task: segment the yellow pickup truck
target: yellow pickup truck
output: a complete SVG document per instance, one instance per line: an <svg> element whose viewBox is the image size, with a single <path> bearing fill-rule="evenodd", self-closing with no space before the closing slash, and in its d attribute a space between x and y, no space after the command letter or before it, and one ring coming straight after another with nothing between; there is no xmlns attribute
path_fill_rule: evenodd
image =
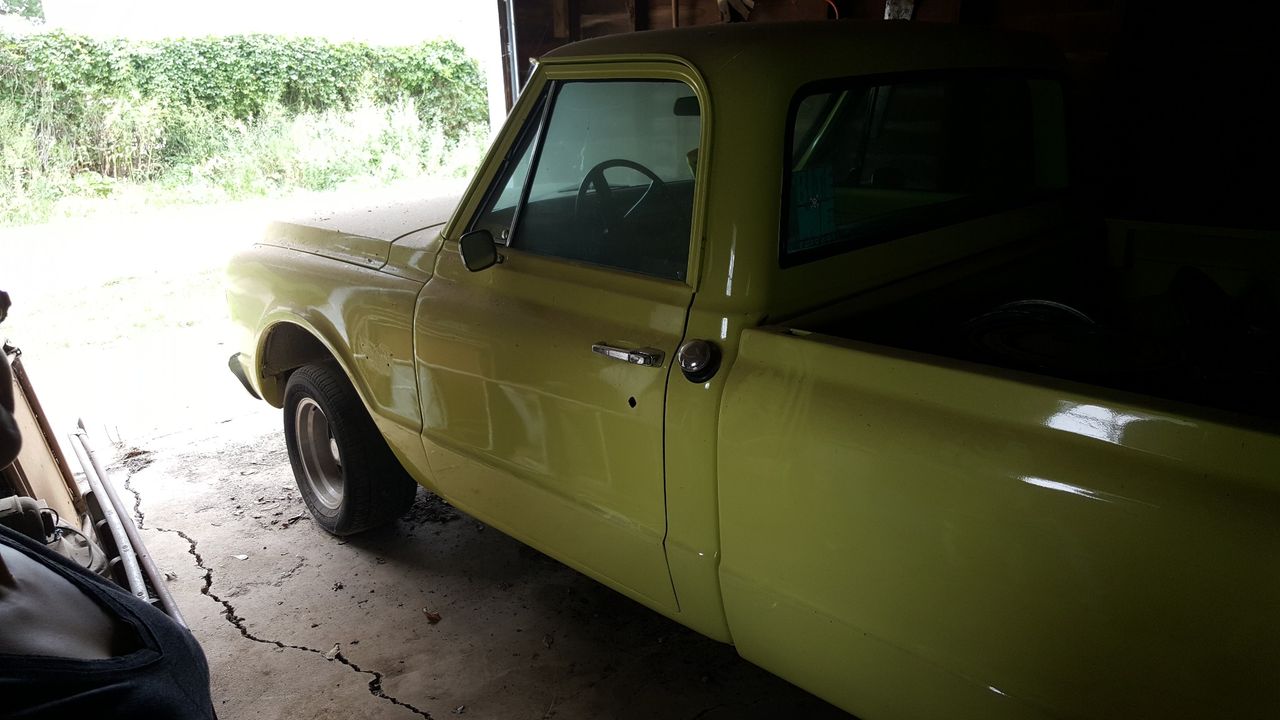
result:
<svg viewBox="0 0 1280 720"><path fill-rule="evenodd" d="M229 266L229 304L245 335L230 365L251 392L283 410L285 436L300 490L319 524L338 535L396 519L420 483L474 516L689 627L735 646L745 658L868 720L887 718L1256 718L1280 715L1280 240L1275 233L1081 219L1069 191L1060 59L1036 40L953 25L829 23L716 27L632 34L573 43L544 57L465 194L312 225L279 223Z"/></svg>

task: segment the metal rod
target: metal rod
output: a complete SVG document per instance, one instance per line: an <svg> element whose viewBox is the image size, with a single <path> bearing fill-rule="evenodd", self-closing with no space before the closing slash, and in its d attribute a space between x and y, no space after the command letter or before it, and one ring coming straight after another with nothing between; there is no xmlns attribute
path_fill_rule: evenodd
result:
<svg viewBox="0 0 1280 720"><path fill-rule="evenodd" d="M130 591L137 597L145 601L149 601L143 574L135 551L124 528L121 518L100 477L98 466L84 441L83 430L78 430L70 436L77 455L85 471L85 477L95 495L97 496L110 532L117 545L118 555L125 572Z"/></svg>
<svg viewBox="0 0 1280 720"><path fill-rule="evenodd" d="M110 478L105 472L99 462L89 441L81 419L78 434L95 470L101 479L111 504L114 508L143 571L151 582L152 587L164 612L180 624L186 627L185 621L165 583L163 577L142 540L131 515L119 497Z"/></svg>
<svg viewBox="0 0 1280 720"><path fill-rule="evenodd" d="M512 110L519 97L521 88L519 69L520 65L518 57L518 45L516 35L516 23L514 7L515 0L506 0L506 20L508 40L508 61L510 76L510 83L511 101L508 113Z"/></svg>

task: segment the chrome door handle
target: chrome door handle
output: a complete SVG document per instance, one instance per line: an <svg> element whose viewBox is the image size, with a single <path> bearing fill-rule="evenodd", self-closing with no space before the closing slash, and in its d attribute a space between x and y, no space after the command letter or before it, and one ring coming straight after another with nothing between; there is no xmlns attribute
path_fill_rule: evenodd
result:
<svg viewBox="0 0 1280 720"><path fill-rule="evenodd" d="M661 367L665 356L664 351L650 347L631 349L620 348L601 342L592 345L592 352L613 359L633 364L651 367Z"/></svg>

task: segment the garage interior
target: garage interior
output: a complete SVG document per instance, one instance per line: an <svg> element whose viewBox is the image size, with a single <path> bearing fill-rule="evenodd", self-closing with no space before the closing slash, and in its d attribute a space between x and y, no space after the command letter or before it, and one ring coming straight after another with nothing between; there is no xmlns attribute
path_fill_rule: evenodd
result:
<svg viewBox="0 0 1280 720"><path fill-rule="evenodd" d="M421 488L411 511L392 526L341 540L316 528L298 494L281 434L279 412L238 396L218 422L117 444L101 438L98 450L110 456L102 480L114 484L172 599L209 657L215 708L222 718L422 717L545 718L837 718L849 715L739 658L731 647L704 638L458 511ZM732 22L845 21L973 24L1049 36L1066 58L1073 180L1083 202L1103 216L1139 223L1182 224L1274 234L1276 132L1271 100L1280 77L1262 34L1275 27L1272 10L1260 6L1091 0L755 0L497 0L503 86L509 108L539 56L569 42L607 35ZM40 426L38 404L23 434L47 439L6 472L3 494L61 498L62 516L87 511L73 486L93 472L61 438L67 430ZM219 393L243 395L242 388L222 369ZM39 358L27 358L35 383L22 396L39 396Z"/></svg>

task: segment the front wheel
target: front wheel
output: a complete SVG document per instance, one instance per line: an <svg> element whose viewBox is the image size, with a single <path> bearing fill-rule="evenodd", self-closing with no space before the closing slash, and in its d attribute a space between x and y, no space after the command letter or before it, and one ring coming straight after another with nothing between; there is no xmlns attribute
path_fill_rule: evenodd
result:
<svg viewBox="0 0 1280 720"><path fill-rule="evenodd" d="M294 372L287 381L284 400L284 430L290 460L297 484L309 511L322 528L335 535L349 535L389 523L404 513L412 503L417 485L401 466L377 429L352 385L335 364L309 364Z"/></svg>

